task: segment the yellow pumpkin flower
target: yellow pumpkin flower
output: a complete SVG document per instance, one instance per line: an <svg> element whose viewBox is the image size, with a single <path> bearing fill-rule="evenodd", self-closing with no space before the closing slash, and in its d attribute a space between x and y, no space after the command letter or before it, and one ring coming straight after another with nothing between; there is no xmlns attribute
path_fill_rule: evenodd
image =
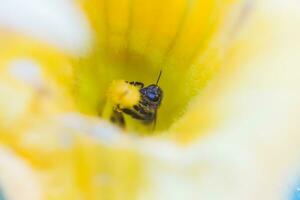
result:
<svg viewBox="0 0 300 200"><path fill-rule="evenodd" d="M297 200L293 195L299 177L300 139L299 135L300 69L300 15L298 11L299 2L293 1L286 2L271 0L259 1L233 0L127 0L29 1L11 0L0 2L0 200L62 200L137 199L174 200L178 199L231 200ZM111 112L120 104L131 110L141 99L140 91L126 81L143 82L145 86L156 83L159 71L163 71L158 84L163 92L162 102L158 110L154 129L123 113L125 124L123 129L110 121Z"/></svg>

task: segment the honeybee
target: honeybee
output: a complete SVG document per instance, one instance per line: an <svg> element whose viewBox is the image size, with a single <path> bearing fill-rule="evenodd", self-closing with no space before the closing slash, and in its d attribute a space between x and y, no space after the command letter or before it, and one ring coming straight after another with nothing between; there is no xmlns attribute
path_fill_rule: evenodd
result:
<svg viewBox="0 0 300 200"><path fill-rule="evenodd" d="M119 80L113 83L109 91L109 97L113 105L113 110L110 119L111 122L125 128L124 114L129 116L134 119L138 120L145 124L153 124L153 127L155 127L157 116L157 111L162 102L163 96L163 91L158 85L162 72L161 70L155 84L151 84L145 87L143 82L130 81L132 82Z"/></svg>

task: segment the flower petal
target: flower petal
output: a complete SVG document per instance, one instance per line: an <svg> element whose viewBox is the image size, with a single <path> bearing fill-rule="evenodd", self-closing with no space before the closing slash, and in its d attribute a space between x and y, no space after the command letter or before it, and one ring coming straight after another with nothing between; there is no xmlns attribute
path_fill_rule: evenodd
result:
<svg viewBox="0 0 300 200"><path fill-rule="evenodd" d="M243 1L237 0L230 1L224 0L202 1L180 0L155 1L127 0L95 1L79 1L83 6L97 35L97 42L93 53L88 57L76 63L76 74L78 74L78 100L81 111L91 114L97 114L103 110L105 99L104 94L112 81L116 79L122 79L132 81L139 81L149 84L155 81L161 69L163 73L159 83L164 92L164 99L159 111L157 125L157 130L165 130L178 118L184 113L186 106L198 91L202 89L218 70L225 51L228 45L223 43L225 32L232 29L232 24L236 19L234 14L239 12ZM198 59L202 60L201 64L196 63Z"/></svg>
<svg viewBox="0 0 300 200"><path fill-rule="evenodd" d="M0 14L0 26L3 28L12 30L19 33L25 34L40 40L47 41L68 52L79 54L85 52L89 44L91 38L88 25L79 8L75 6L71 1L51 1L29 0L25 1L19 0L5 0L1 1Z"/></svg>

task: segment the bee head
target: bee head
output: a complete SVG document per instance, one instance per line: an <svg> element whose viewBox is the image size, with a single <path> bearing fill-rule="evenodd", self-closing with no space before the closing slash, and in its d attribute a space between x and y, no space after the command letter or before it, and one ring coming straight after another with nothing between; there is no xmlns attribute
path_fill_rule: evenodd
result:
<svg viewBox="0 0 300 200"><path fill-rule="evenodd" d="M160 104L161 101L163 96L163 93L161 89L158 85L152 84L148 86L141 89L140 91L143 96L147 98L150 102L158 104Z"/></svg>

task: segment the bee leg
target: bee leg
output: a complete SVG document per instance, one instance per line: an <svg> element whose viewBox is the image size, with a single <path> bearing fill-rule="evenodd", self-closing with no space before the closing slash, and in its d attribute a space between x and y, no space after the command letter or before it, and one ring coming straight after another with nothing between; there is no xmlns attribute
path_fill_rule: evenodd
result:
<svg viewBox="0 0 300 200"><path fill-rule="evenodd" d="M145 117L142 115L140 115L136 112L130 109L125 108L121 110L123 111L123 112L129 115L135 119L142 120L144 120Z"/></svg>
<svg viewBox="0 0 300 200"><path fill-rule="evenodd" d="M152 128L152 132L154 132L156 127L157 117L157 112L155 112L154 115L153 124Z"/></svg>
<svg viewBox="0 0 300 200"><path fill-rule="evenodd" d="M129 83L129 84L140 87L141 88L145 87L143 86L145 85L141 82L137 82L134 81L130 82Z"/></svg>
<svg viewBox="0 0 300 200"><path fill-rule="evenodd" d="M121 127L122 128L126 127L125 126L125 122L124 117L122 113L115 109L113 109L113 112L110 118L110 120L112 123L117 125Z"/></svg>

